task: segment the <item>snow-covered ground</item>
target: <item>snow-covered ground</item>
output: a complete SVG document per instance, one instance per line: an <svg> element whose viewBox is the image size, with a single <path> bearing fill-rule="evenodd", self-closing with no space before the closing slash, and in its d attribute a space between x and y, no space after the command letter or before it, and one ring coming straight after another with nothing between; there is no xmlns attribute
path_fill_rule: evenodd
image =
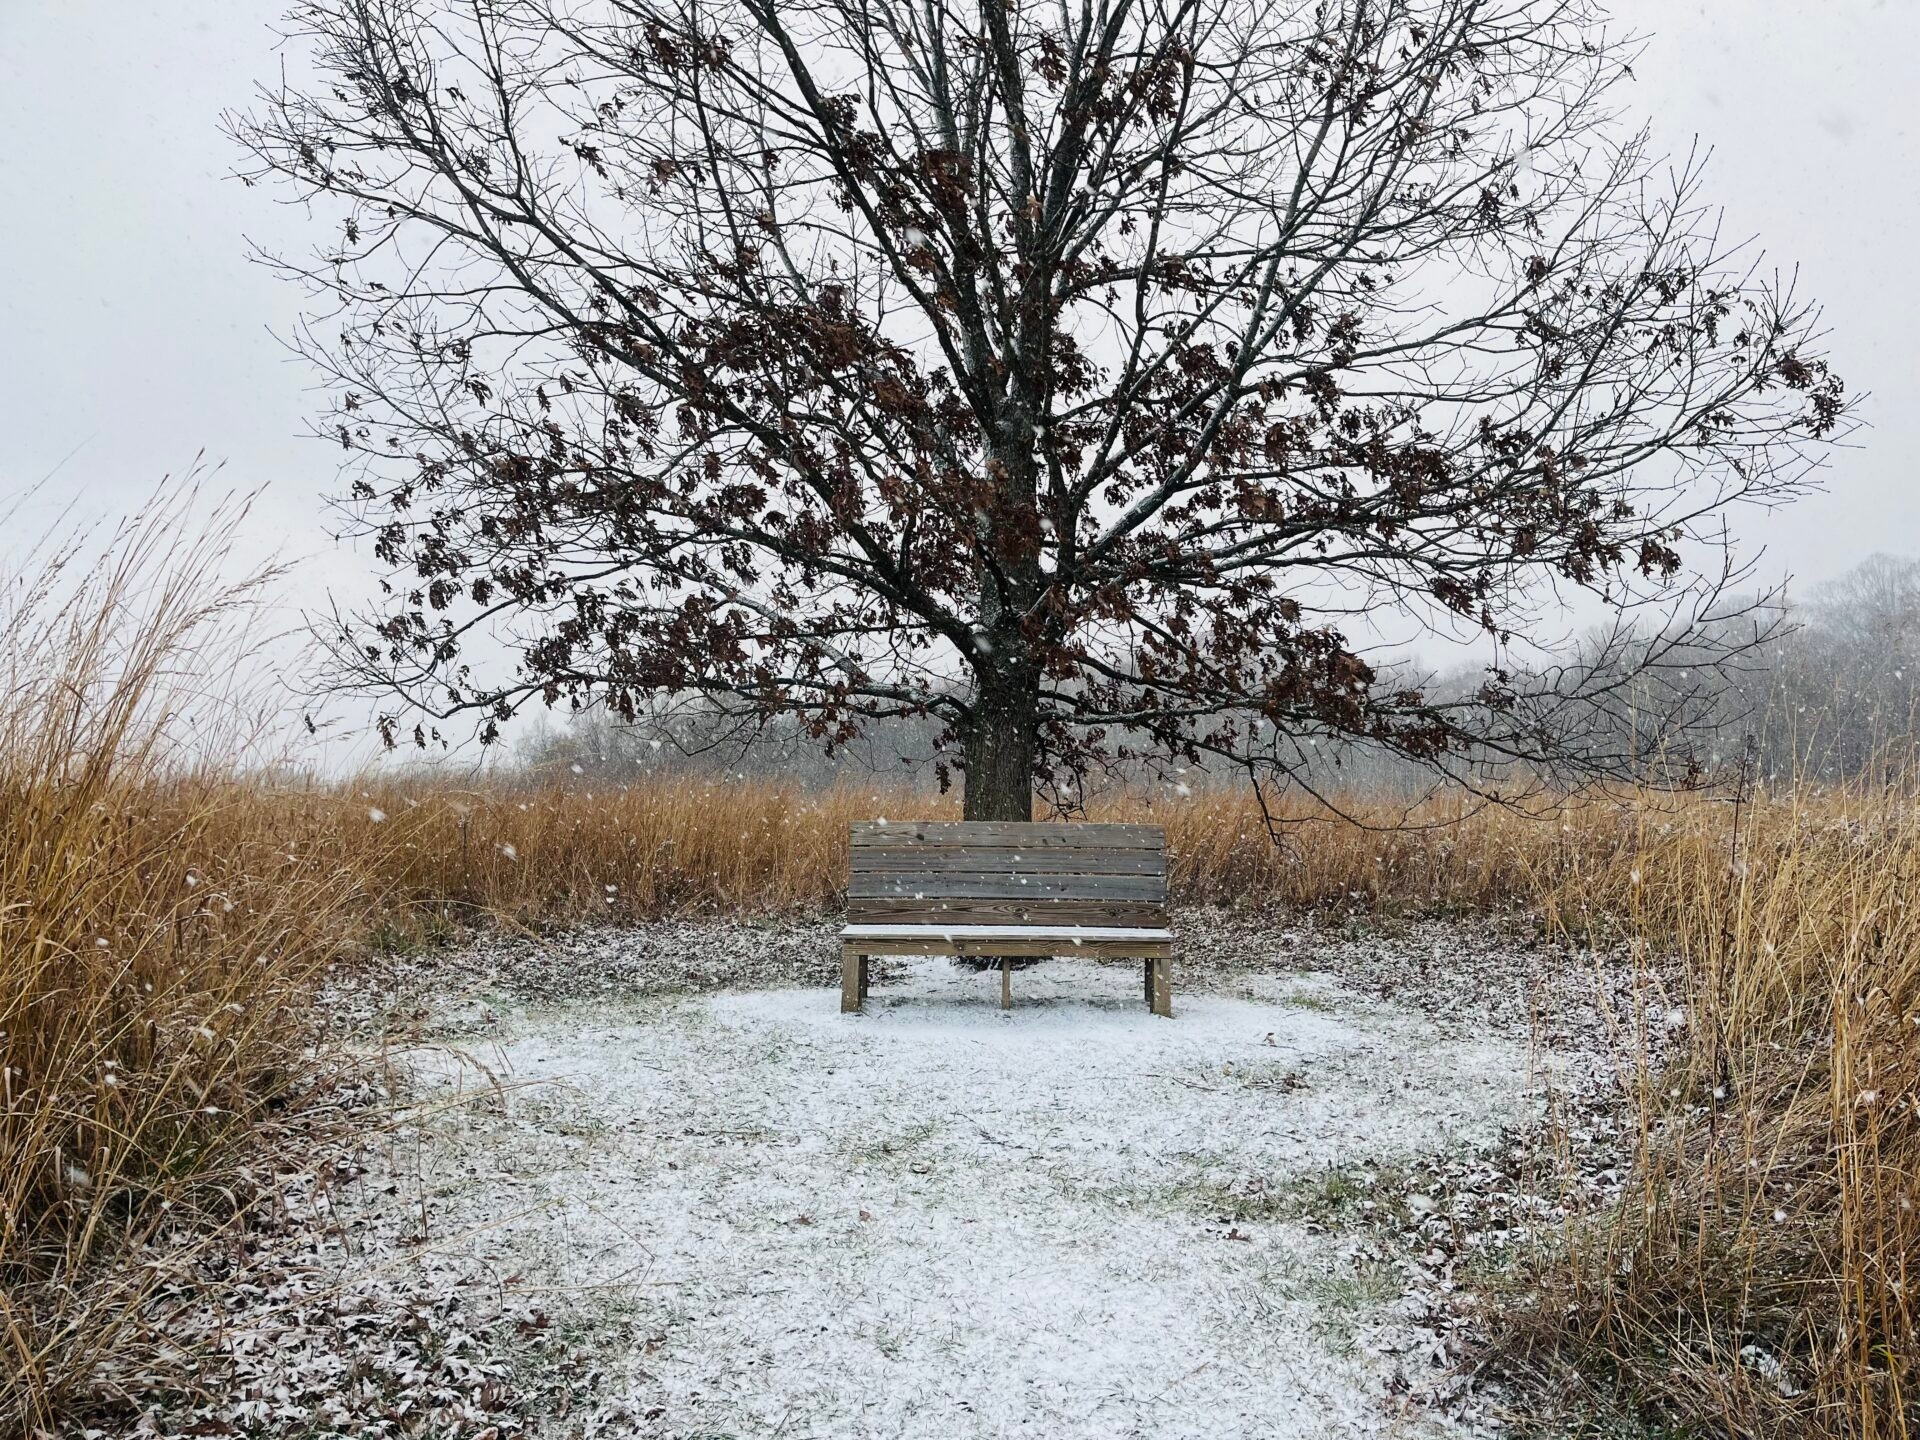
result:
<svg viewBox="0 0 1920 1440"><path fill-rule="evenodd" d="M1134 965L1051 962L1015 977L1016 1009L998 1010L998 976L962 973L943 960L883 962L867 1015L840 1016L832 917L683 917L538 939L501 929L458 948L345 969L322 1003L361 1058L319 1071L288 1132L249 1169L240 1220L211 1238L189 1222L140 1250L153 1301L118 1335L61 1437L309 1436L321 1440L793 1437L1329 1437L1487 1432L1543 1401L1524 1374L1502 1378L1483 1278L1568 1214L1612 1202L1626 1154L1615 1054L1647 1039L1621 1018L1651 1012L1636 965L1529 942L1516 924L1456 921L1320 926L1312 918L1192 908L1179 915L1178 1019L1147 1014Z"/></svg>
<svg viewBox="0 0 1920 1440"><path fill-rule="evenodd" d="M1409 1324L1400 1271L1339 1228L1310 1221L1327 1186L1354 1173L1479 1146L1538 1111L1528 1044L1509 1027L1438 1026L1421 1011L1271 964L1208 993L1176 992L1177 1018L1155 1019L1141 1004L1138 965L1055 961L1015 976L1015 1009L998 1009L998 981L937 959L890 964L862 1016L841 1016L827 986L672 995L628 990L551 1003L485 987L466 991L450 1033L398 1057L414 1077L414 1111L390 1142L390 1180L362 1204L410 1216L435 1263L541 1312L597 1370L584 1401L552 1433L799 1437L1293 1437L1424 1434L1438 1422L1400 1400L1432 1368L1432 1338Z"/></svg>

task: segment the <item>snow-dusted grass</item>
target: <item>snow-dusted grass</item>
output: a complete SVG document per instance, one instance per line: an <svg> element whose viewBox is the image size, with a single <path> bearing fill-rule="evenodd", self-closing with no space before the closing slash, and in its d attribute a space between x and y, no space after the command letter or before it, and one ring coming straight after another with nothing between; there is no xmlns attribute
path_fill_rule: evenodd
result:
<svg viewBox="0 0 1920 1440"><path fill-rule="evenodd" d="M394 1148L395 1206L416 1214L427 1245L497 1291L535 1298L603 1368L590 1408L561 1427L689 1436L1293 1437L1421 1433L1428 1424L1387 1397L1421 1385L1431 1347L1405 1319L1399 1269L1305 1218L1332 1175L1483 1143L1535 1113L1525 1043L1494 1031L1445 1036L1427 1019L1307 976L1249 975L1227 996L1180 992L1171 1022L1145 1012L1136 966L1056 961L1016 976L1016 1009L997 1009L997 980L930 959L893 965L861 1016L843 1016L825 987L529 1005L500 992L464 1008L491 1021L477 1034L403 1056L416 1075L418 1118Z"/></svg>

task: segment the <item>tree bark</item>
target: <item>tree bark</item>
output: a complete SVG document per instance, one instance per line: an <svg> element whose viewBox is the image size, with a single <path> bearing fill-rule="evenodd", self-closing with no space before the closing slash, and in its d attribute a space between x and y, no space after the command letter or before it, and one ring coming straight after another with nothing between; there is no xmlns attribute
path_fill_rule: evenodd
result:
<svg viewBox="0 0 1920 1440"><path fill-rule="evenodd" d="M981 675L969 722L962 738L962 759L964 772L963 819L970 821L1031 821L1039 707L1037 674L996 672ZM1025 969L1039 962L1031 956L982 956L957 958L953 963L963 969Z"/></svg>
<svg viewBox="0 0 1920 1440"><path fill-rule="evenodd" d="M983 677L963 740L964 792L963 817L969 821L1030 821L1032 817L1033 776L1037 742L1038 702L1038 675L1000 674Z"/></svg>

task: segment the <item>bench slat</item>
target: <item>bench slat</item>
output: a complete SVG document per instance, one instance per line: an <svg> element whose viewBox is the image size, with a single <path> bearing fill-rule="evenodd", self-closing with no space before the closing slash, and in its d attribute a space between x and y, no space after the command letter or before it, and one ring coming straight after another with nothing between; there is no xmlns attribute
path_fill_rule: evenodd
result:
<svg viewBox="0 0 1920 1440"><path fill-rule="evenodd" d="M1164 875L1167 870L1166 853L1134 848L1103 850L1051 847L968 846L963 847L857 848L851 852L851 869L854 874L886 872L991 874L1006 873L1113 875Z"/></svg>
<svg viewBox="0 0 1920 1440"><path fill-rule="evenodd" d="M970 845L1005 846L1015 848L1054 846L1079 849L1128 849L1165 850L1165 834L1162 826L1130 823L974 822L872 822L855 822L851 827L851 843L854 848L952 847Z"/></svg>
<svg viewBox="0 0 1920 1440"><path fill-rule="evenodd" d="M1051 899L1034 902L986 898L958 898L945 900L877 899L849 897L846 913L849 923L1032 925L1091 925L1159 928L1166 924L1166 908L1161 904L1093 900Z"/></svg>
<svg viewBox="0 0 1920 1440"><path fill-rule="evenodd" d="M865 953L883 955L934 955L995 957L1006 955L1042 957L1072 956L1094 958L1167 958L1172 956L1172 941L1168 939L1084 940L1078 942L1062 939L1000 938L957 935L951 938L943 936L858 939L845 941L843 945Z"/></svg>
<svg viewBox="0 0 1920 1440"><path fill-rule="evenodd" d="M1022 938L1040 940L1172 940L1172 932L1164 928L1079 926L904 925L894 924L848 924L842 928L842 938L853 941L881 938L965 938L1001 940Z"/></svg>
<svg viewBox="0 0 1920 1440"><path fill-rule="evenodd" d="M1061 899L1129 901L1163 905L1167 898L1167 881L1165 875L1051 875L920 873L854 873L850 879L848 898L871 899L946 899L975 898L1032 901Z"/></svg>

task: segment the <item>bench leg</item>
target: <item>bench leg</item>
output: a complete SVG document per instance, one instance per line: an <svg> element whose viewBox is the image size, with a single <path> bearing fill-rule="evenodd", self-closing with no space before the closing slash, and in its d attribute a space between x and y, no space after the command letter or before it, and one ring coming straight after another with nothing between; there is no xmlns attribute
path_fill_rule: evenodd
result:
<svg viewBox="0 0 1920 1440"><path fill-rule="evenodd" d="M870 963L871 957L862 953L858 958L858 996L863 1003L870 993Z"/></svg>
<svg viewBox="0 0 1920 1440"><path fill-rule="evenodd" d="M1161 957L1147 961L1150 989L1150 1002L1152 1011L1155 1015L1172 1018L1173 1012L1171 981L1171 958Z"/></svg>
<svg viewBox="0 0 1920 1440"><path fill-rule="evenodd" d="M859 954L850 947L844 947L842 953L842 984L841 1013L856 1013L860 1011L865 989L864 982L867 962L865 956Z"/></svg>
<svg viewBox="0 0 1920 1440"><path fill-rule="evenodd" d="M1008 957L1003 956L1000 960L1001 994L1001 1009L1010 1010L1012 1006L1011 983L1011 963Z"/></svg>
<svg viewBox="0 0 1920 1440"><path fill-rule="evenodd" d="M1150 958L1143 960L1143 973L1144 977L1143 998L1145 1004L1151 1009L1154 1004L1154 961Z"/></svg>

